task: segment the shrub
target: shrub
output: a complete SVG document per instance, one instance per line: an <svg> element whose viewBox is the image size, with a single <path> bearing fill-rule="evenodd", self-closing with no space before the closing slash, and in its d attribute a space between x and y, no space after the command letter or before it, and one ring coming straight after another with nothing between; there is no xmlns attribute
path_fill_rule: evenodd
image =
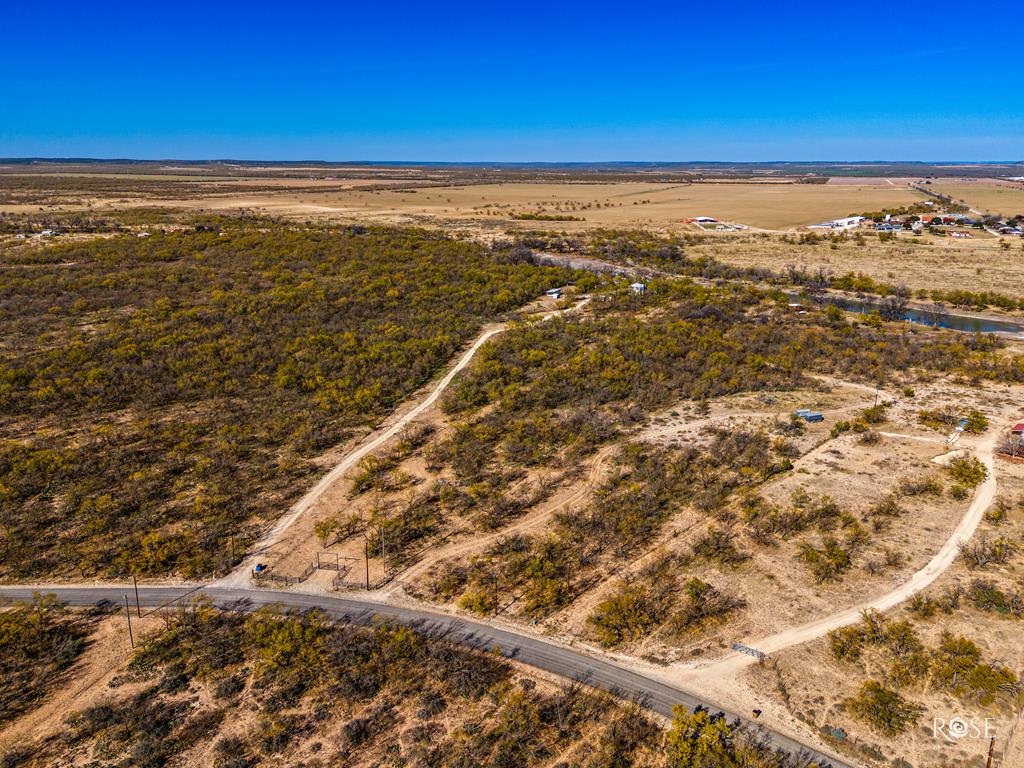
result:
<svg viewBox="0 0 1024 768"><path fill-rule="evenodd" d="M979 610L999 613L1008 616L1019 617L1024 616L1024 599L1016 593L1007 593L1001 590L993 583L979 579L972 581L968 593L974 604Z"/></svg>
<svg viewBox="0 0 1024 768"><path fill-rule="evenodd" d="M740 598L728 595L720 591L710 584L694 577L684 583L685 605L670 618L672 631L679 635L694 633L705 629L712 625L723 623L733 614L746 607L746 602Z"/></svg>
<svg viewBox="0 0 1024 768"><path fill-rule="evenodd" d="M613 593L599 603L592 614L587 618L587 622L594 630L603 646L612 647L643 637L663 620L667 607L668 600L651 589L637 583L621 583Z"/></svg>
<svg viewBox="0 0 1024 768"><path fill-rule="evenodd" d="M907 480L902 482L899 487L899 493L904 496L915 496L922 495L941 496L943 492L942 484L936 476L933 475L921 480Z"/></svg>
<svg viewBox="0 0 1024 768"><path fill-rule="evenodd" d="M961 555L971 569L983 568L992 564L1005 564L1017 550L1017 545L1011 540L1005 537L999 537L995 539L990 539L984 535L976 539L958 544Z"/></svg>
<svg viewBox="0 0 1024 768"><path fill-rule="evenodd" d="M1010 505L1008 501L1004 498L1000 498L985 511L983 518L986 522L992 525L1001 525L1007 521Z"/></svg>
<svg viewBox="0 0 1024 768"><path fill-rule="evenodd" d="M967 417L967 422L964 430L970 433L979 434L985 431L989 425L989 420L984 414L977 410L971 410Z"/></svg>
<svg viewBox="0 0 1024 768"><path fill-rule="evenodd" d="M865 639L864 633L860 627L852 626L832 630L829 634L830 649L835 659L841 661L855 661L860 658L864 647Z"/></svg>
<svg viewBox="0 0 1024 768"><path fill-rule="evenodd" d="M961 485L968 488L975 488L985 480L988 474L988 470L982 462L973 456L958 456L949 463L948 470L951 476Z"/></svg>
<svg viewBox="0 0 1024 768"><path fill-rule="evenodd" d="M823 539L822 548L816 548L808 542L801 542L799 550L799 557L807 564L818 583L822 583L836 580L851 567L852 561L849 552L843 548L834 537L827 536Z"/></svg>
<svg viewBox="0 0 1024 768"><path fill-rule="evenodd" d="M948 690L960 697L975 701L982 705L991 704L1001 686L1015 685L1018 679L1010 670L981 663L981 650L973 641L965 637L957 637L949 632L943 632L938 647L932 651L931 667L933 684L938 688Z"/></svg>
<svg viewBox="0 0 1024 768"><path fill-rule="evenodd" d="M733 531L725 530L712 526L692 544L692 554L694 558L699 558L725 565L737 565L749 559L751 554L739 550L736 545L736 535Z"/></svg>
<svg viewBox="0 0 1024 768"><path fill-rule="evenodd" d="M906 731L918 721L923 711L923 707L905 699L897 692L886 687L877 681L869 680L862 684L856 696L844 700L844 706L852 715L865 722L875 730L889 737L894 737Z"/></svg>

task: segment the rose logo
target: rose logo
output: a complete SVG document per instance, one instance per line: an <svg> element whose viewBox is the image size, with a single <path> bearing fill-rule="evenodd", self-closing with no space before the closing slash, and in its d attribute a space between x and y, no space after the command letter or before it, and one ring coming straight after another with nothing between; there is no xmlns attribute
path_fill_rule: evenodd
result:
<svg viewBox="0 0 1024 768"><path fill-rule="evenodd" d="M955 717L950 720L947 726L947 731L948 735L956 739L962 738L967 735L969 728L968 723L959 717Z"/></svg>

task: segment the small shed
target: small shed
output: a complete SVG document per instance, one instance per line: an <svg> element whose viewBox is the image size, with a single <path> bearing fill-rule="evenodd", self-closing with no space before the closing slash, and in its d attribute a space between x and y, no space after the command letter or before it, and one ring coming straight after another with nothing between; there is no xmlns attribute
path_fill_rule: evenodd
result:
<svg viewBox="0 0 1024 768"><path fill-rule="evenodd" d="M1024 437L1024 421L1015 425L1011 429L1011 433L1019 437Z"/></svg>
<svg viewBox="0 0 1024 768"><path fill-rule="evenodd" d="M645 283L635 282L631 283L629 287L632 292L639 295L645 293L646 287Z"/></svg>

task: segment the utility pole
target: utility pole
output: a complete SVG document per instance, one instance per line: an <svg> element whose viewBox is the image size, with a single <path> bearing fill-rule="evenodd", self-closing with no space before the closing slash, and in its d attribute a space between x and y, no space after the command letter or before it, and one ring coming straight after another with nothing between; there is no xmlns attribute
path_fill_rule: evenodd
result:
<svg viewBox="0 0 1024 768"><path fill-rule="evenodd" d="M993 762L995 740L994 736L990 738L990 744L987 759L986 768L992 768Z"/></svg>
<svg viewBox="0 0 1024 768"><path fill-rule="evenodd" d="M130 608L129 606L128 595L123 595L128 625L128 630L130 639L131 647L134 648L134 641L131 622Z"/></svg>
<svg viewBox="0 0 1024 768"><path fill-rule="evenodd" d="M382 553L382 558L383 574L386 578L387 571L386 552L384 531L385 530L383 521L380 526L381 547Z"/></svg>
<svg viewBox="0 0 1024 768"><path fill-rule="evenodd" d="M133 579L135 595L137 610L137 614L140 619L142 618L138 589L137 578L133 573Z"/></svg>
<svg viewBox="0 0 1024 768"><path fill-rule="evenodd" d="M365 581L366 589L368 592L370 588L368 558L369 560L368 551L368 539L364 538L364 552L365 574Z"/></svg>

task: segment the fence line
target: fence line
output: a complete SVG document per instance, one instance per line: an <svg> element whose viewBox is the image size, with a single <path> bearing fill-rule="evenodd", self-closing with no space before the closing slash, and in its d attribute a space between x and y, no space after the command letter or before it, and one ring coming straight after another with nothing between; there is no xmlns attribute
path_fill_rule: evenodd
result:
<svg viewBox="0 0 1024 768"><path fill-rule="evenodd" d="M358 557L343 557L336 553L324 552L326 553L317 553L315 560L310 563L300 575L296 576L273 573L273 566L266 567L261 572L252 571L253 578L258 582L265 580L269 582L291 585L306 582L317 570L333 570L339 574L332 580L333 584L348 574L359 561ZM321 558L324 554L334 556L334 561ZM390 575L380 581L378 585L390 580ZM365 586L365 582L359 582L360 586Z"/></svg>

